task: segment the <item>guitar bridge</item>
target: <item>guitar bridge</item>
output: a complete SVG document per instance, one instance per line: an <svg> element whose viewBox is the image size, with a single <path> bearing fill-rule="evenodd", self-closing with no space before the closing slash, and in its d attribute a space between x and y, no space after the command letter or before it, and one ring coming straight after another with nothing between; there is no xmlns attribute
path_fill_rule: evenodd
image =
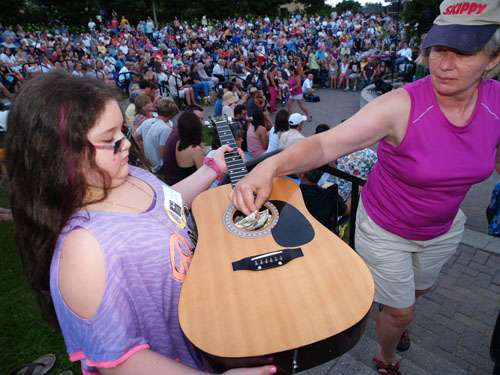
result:
<svg viewBox="0 0 500 375"><path fill-rule="evenodd" d="M256 271L260 271L268 269L282 266L294 259L298 257L302 257L303 253L301 248L296 248L294 249L288 249L267 253L249 257L236 261L232 263L233 271L245 270Z"/></svg>

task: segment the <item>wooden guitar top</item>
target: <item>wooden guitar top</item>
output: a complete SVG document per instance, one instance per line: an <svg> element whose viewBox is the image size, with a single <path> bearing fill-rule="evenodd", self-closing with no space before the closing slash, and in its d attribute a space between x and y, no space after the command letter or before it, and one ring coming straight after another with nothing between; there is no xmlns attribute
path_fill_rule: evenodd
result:
<svg viewBox="0 0 500 375"><path fill-rule="evenodd" d="M199 237L197 247L183 286L179 303L179 316L182 329L189 340L203 352L222 357L245 357L265 355L301 347L334 336L359 322L367 313L373 301L374 283L369 270L362 260L350 247L311 216L305 207L300 190L295 182L285 178L280 178L275 182L270 199L285 201L298 209L313 226L315 234L313 241L300 246L304 254L282 266L262 271L233 271L232 263L243 258L284 249L275 242L271 233L261 238L246 239L234 235L225 228L222 219L226 208L231 204L228 198L232 185L226 185L206 191L198 196L193 203L193 213L197 223Z"/></svg>

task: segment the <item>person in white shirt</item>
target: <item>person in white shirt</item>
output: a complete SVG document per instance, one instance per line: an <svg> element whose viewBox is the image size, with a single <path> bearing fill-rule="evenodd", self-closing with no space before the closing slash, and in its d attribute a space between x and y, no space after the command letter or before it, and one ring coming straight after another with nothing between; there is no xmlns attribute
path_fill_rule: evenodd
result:
<svg viewBox="0 0 500 375"><path fill-rule="evenodd" d="M125 81L130 79L130 74L126 74L130 72L129 67L132 67L133 63L128 61L126 61L124 66L120 69L118 76L118 80L120 83L124 83Z"/></svg>
<svg viewBox="0 0 500 375"><path fill-rule="evenodd" d="M95 32L96 25L94 21L90 17L88 24L89 29L91 33Z"/></svg>
<svg viewBox="0 0 500 375"><path fill-rule="evenodd" d="M169 98L162 98L157 101L156 105L158 116L155 118L146 119L137 130L137 141L144 143L144 152L146 157L152 164L154 173L159 177L163 177L163 159L166 142L171 133L174 125L170 119L177 113L177 108L173 100Z"/></svg>
<svg viewBox="0 0 500 375"><path fill-rule="evenodd" d="M411 60L412 54L412 50L408 47L407 43L404 43L403 48L395 53L397 54L395 55L399 56L395 61L395 62L397 66L401 64L405 63L410 60Z"/></svg>
<svg viewBox="0 0 500 375"><path fill-rule="evenodd" d="M302 89L304 96L306 96L307 97L315 94L315 91L313 87L313 74L308 74L307 78L304 81L302 85Z"/></svg>
<svg viewBox="0 0 500 375"><path fill-rule="evenodd" d="M172 72L169 77L168 82L169 90L171 95L175 98L179 97L186 100L187 105L195 104L194 92L193 88L189 85L184 85L181 77L179 73L180 67L175 65Z"/></svg>

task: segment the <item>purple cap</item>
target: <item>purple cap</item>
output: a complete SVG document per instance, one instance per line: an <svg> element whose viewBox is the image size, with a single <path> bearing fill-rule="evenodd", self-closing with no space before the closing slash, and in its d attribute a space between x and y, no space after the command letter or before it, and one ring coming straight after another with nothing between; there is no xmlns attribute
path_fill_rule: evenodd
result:
<svg viewBox="0 0 500 375"><path fill-rule="evenodd" d="M422 47L426 48L434 46L445 46L457 49L462 51L473 52L480 50L491 38L499 26L494 24L488 25L474 25L470 26L462 25L434 25L425 38Z"/></svg>

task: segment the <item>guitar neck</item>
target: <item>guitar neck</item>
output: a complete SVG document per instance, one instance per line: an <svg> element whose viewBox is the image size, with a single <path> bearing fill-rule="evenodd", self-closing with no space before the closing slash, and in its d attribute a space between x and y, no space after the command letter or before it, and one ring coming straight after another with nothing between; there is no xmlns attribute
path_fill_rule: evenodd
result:
<svg viewBox="0 0 500 375"><path fill-rule="evenodd" d="M216 129L218 133L221 145L228 145L234 150L224 154L227 167L232 186L234 187L241 179L247 175L248 171L242 159L237 152L237 146L228 121L225 116L213 119Z"/></svg>

